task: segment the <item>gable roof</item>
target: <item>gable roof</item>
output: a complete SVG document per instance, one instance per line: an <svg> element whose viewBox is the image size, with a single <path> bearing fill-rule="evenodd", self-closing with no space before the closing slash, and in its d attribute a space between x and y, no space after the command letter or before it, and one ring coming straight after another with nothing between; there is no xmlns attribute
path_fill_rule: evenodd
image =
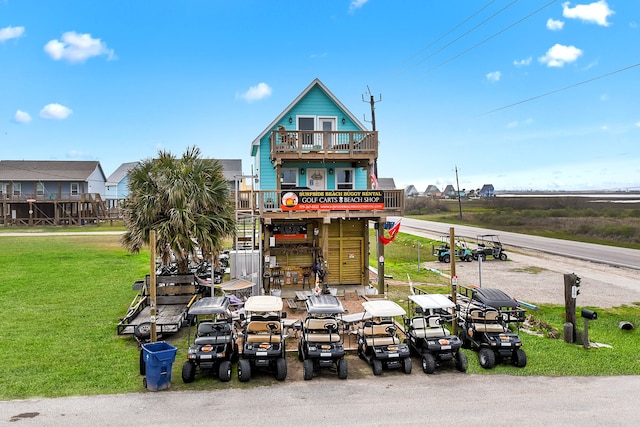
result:
<svg viewBox="0 0 640 427"><path fill-rule="evenodd" d="M277 123L281 121L296 104L302 99L316 86L317 86L340 108L359 129L366 131L367 129L340 101L317 77L276 117L266 128L265 128L251 144L252 155L254 149L259 146L262 138L275 127Z"/></svg>
<svg viewBox="0 0 640 427"><path fill-rule="evenodd" d="M98 169L106 181L105 175L98 161L40 161L18 160L0 160L0 181L85 181Z"/></svg>
<svg viewBox="0 0 640 427"><path fill-rule="evenodd" d="M377 181L378 181L379 189L386 190L395 190L396 188L395 182L393 178L378 178Z"/></svg>
<svg viewBox="0 0 640 427"><path fill-rule="evenodd" d="M223 169L223 175L226 181L232 182L236 180L236 177L240 178L242 175L242 160L238 159L217 159L220 163Z"/></svg>
<svg viewBox="0 0 640 427"><path fill-rule="evenodd" d="M130 170L134 168L139 162L129 162L127 163L123 163L108 177L107 181L107 185L116 185L122 181L126 177Z"/></svg>

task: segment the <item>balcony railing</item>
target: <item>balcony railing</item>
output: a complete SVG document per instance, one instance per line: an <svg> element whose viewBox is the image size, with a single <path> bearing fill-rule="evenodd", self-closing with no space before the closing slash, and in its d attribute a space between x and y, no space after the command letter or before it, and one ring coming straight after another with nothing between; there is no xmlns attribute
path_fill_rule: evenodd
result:
<svg viewBox="0 0 640 427"><path fill-rule="evenodd" d="M261 216L266 216L282 214L291 214L291 211L284 211L281 206L281 191L273 190L262 190L260 191L239 191L236 199L237 205L236 209L240 211L252 211L256 212ZM385 215L399 216L403 215L404 209L404 190L383 190L384 208L382 211L365 211L371 213L371 216L387 216ZM318 212L314 211L302 211L295 214L299 216L312 216Z"/></svg>
<svg viewBox="0 0 640 427"><path fill-rule="evenodd" d="M319 157L329 157L339 159L343 158L356 159L360 158L373 159L377 158L378 152L378 131L304 131L278 130L271 133L271 155L272 159L279 157L294 158Z"/></svg>

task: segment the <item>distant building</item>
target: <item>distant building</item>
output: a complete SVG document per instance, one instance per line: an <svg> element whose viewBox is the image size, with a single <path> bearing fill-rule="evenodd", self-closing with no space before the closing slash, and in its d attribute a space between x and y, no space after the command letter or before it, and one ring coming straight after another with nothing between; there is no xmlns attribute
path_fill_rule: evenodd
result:
<svg viewBox="0 0 640 427"><path fill-rule="evenodd" d="M410 185L405 188L405 196L408 197L416 197L420 195L419 191L416 189L414 185Z"/></svg>
<svg viewBox="0 0 640 427"><path fill-rule="evenodd" d="M441 197L447 199L457 199L458 195L458 193L455 188L451 185L447 185L443 191Z"/></svg>
<svg viewBox="0 0 640 427"><path fill-rule="evenodd" d="M439 188L435 185L429 185L423 194L427 197L436 198L440 198L442 193L440 192Z"/></svg>
<svg viewBox="0 0 640 427"><path fill-rule="evenodd" d="M379 185L378 189L385 190L395 190L396 188L395 182L393 178L378 178L377 180Z"/></svg>
<svg viewBox="0 0 640 427"><path fill-rule="evenodd" d="M484 184L482 188L480 190L478 194L479 197L487 198L488 197L495 197L495 193L494 186L491 184Z"/></svg>

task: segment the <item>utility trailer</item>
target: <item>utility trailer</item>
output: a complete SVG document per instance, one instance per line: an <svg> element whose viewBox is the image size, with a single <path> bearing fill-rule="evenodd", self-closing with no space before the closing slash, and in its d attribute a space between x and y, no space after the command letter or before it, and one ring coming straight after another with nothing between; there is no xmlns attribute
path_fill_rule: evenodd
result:
<svg viewBox="0 0 640 427"><path fill-rule="evenodd" d="M189 321L188 309L199 296L197 284L194 274L176 274L172 275L156 275L156 331L158 335L164 335L176 333ZM121 318L117 326L117 335L132 335L139 341L145 342L150 338L151 328L151 312L150 277L148 274L144 280L136 281L133 286L139 292L132 302L125 316Z"/></svg>

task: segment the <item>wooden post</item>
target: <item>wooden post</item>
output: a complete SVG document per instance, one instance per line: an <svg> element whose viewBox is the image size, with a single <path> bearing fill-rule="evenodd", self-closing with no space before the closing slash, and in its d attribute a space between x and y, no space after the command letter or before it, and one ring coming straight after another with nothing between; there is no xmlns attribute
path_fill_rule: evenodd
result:
<svg viewBox="0 0 640 427"><path fill-rule="evenodd" d="M454 227L450 227L450 251L451 273L451 287L452 301L455 306L457 303L457 280L456 267L455 244L455 232ZM454 312L454 317L452 321L452 330L454 335L457 335L457 320Z"/></svg>
<svg viewBox="0 0 640 427"><path fill-rule="evenodd" d="M156 316L156 297L157 293L156 286L156 268L155 264L156 252L156 235L155 230L151 230L150 233L150 330L151 334L150 338L151 342L157 342Z"/></svg>
<svg viewBox="0 0 640 427"><path fill-rule="evenodd" d="M383 296L385 291L384 268L384 245L381 241L379 237L384 235L384 223L381 218L377 223L377 230L376 237L377 245L378 261L377 265L378 269L378 294Z"/></svg>
<svg viewBox="0 0 640 427"><path fill-rule="evenodd" d="M574 281L575 274L564 274L564 285L565 307L565 324L571 324L571 337L567 337L565 333L565 342L571 343L575 342L576 332L576 301L572 294L572 288L574 284L575 280Z"/></svg>

